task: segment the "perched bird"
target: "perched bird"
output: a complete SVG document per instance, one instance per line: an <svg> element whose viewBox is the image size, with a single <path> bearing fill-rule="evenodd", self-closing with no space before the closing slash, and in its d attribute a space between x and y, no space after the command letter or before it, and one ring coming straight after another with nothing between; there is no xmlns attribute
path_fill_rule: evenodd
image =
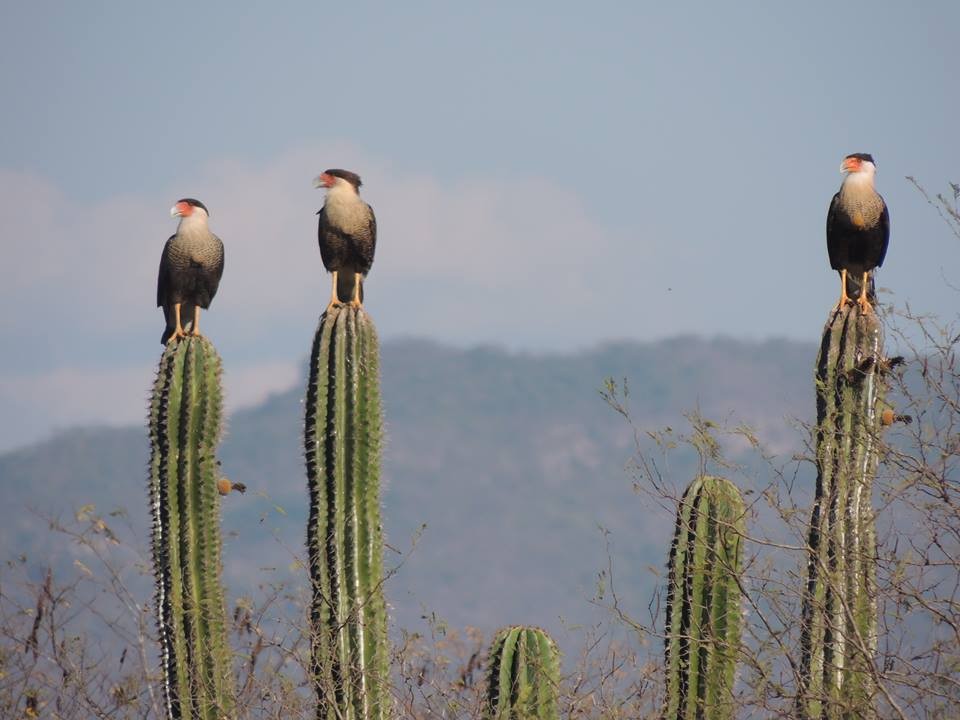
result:
<svg viewBox="0 0 960 720"><path fill-rule="evenodd" d="M224 269L224 247L222 241L208 229L208 209L198 200L186 198L178 201L171 210L171 217L181 217L176 233L167 240L160 261L157 292L157 307L163 307L166 325L161 341L163 344L186 336L185 327L195 336L200 336L199 322L200 308L207 309L215 296Z"/></svg>
<svg viewBox="0 0 960 720"><path fill-rule="evenodd" d="M847 292L848 274L853 276L853 287L859 288L858 303L865 314L873 310L867 293L872 294L872 284L869 279L870 272L882 265L888 246L890 230L888 209L883 199L875 190L874 183L876 167L871 154L856 153L846 156L840 170L847 173L839 191L834 195L827 216L827 245L831 267L839 272L841 277L841 294L837 309L842 309L850 299Z"/></svg>
<svg viewBox="0 0 960 720"><path fill-rule="evenodd" d="M373 209L357 194L362 183L360 177L352 172L340 169L328 169L314 180L314 186L328 189L324 204L319 212L318 241L324 266L332 275L332 289L327 311L341 304L346 298L351 306L362 307L363 295L363 280L371 268L374 258L377 228Z"/></svg>

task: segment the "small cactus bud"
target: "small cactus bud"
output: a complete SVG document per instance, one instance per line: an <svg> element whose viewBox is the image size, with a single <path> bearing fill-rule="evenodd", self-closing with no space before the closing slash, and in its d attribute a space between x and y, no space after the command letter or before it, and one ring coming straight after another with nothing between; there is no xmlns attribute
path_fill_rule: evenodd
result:
<svg viewBox="0 0 960 720"><path fill-rule="evenodd" d="M221 476L217 482L218 491L221 496L225 496L234 490L242 494L246 492L246 486L242 483L232 482L227 477Z"/></svg>

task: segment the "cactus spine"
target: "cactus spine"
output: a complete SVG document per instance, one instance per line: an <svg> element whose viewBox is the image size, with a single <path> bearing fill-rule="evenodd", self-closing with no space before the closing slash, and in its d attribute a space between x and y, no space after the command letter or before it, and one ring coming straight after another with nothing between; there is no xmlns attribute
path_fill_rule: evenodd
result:
<svg viewBox="0 0 960 720"><path fill-rule="evenodd" d="M802 610L800 687L798 694L798 713L805 718L873 717L872 700L875 690L871 671L877 636L876 580L875 575L876 542L874 514L871 505L872 485L879 461L878 443L884 387L882 374L882 329L875 314L864 315L854 303L833 314L824 329L816 370L817 417L816 440L817 475L816 494L810 522L808 546L808 576Z"/></svg>
<svg viewBox="0 0 960 720"><path fill-rule="evenodd" d="M222 412L221 361L213 345L207 339L191 337L168 346L161 358L151 400L149 426L151 449L149 489L153 521L152 542L166 718L199 718L217 720L234 715L234 689L221 575L221 546L215 450L220 437Z"/></svg>
<svg viewBox="0 0 960 720"><path fill-rule="evenodd" d="M669 720L723 720L734 716L732 691L741 631L739 576L743 530L744 505L738 490L730 481L718 477L701 476L687 487L678 509L674 536L670 552L666 617L665 661L667 672L667 693L664 717Z"/></svg>
<svg viewBox="0 0 960 720"><path fill-rule="evenodd" d="M543 629L515 626L502 629L496 634L490 650L486 711L484 716L490 720L550 720L558 718L557 692L559 684L559 655L555 643Z"/></svg>
<svg viewBox="0 0 960 720"><path fill-rule="evenodd" d="M312 590L312 665L318 701L317 718L341 720L388 717L388 655L385 602L382 593L383 574L379 487L382 422L379 387L379 359L376 333L372 322L362 310L343 305L323 315L313 343L306 401L305 449L310 505L307 540Z"/></svg>

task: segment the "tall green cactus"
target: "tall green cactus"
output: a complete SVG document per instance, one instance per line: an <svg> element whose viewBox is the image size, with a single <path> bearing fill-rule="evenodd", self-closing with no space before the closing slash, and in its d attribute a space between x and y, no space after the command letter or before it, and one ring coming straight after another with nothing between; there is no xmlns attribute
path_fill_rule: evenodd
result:
<svg viewBox="0 0 960 720"><path fill-rule="evenodd" d="M375 326L363 310L343 305L323 315L313 343L306 400L305 449L310 505L307 540L312 589L313 674L318 701L318 719L363 720L388 717L390 709L388 689L388 654L385 601L382 592L383 573L379 486L382 421L379 387L379 356Z"/></svg>
<svg viewBox="0 0 960 720"><path fill-rule="evenodd" d="M738 489L727 479L702 475L689 485L681 499L670 553L666 615L665 661L667 672L667 692L664 716L666 720L723 720L734 716L733 681L741 634L740 589L738 580L744 531L744 505Z"/></svg>
<svg viewBox="0 0 960 720"><path fill-rule="evenodd" d="M496 634L490 650L485 717L489 720L550 720L558 718L559 654L555 643L544 630L520 626L503 628Z"/></svg>
<svg viewBox="0 0 960 720"><path fill-rule="evenodd" d="M207 339L190 337L167 346L161 358L150 405L149 430L151 449L149 490L153 522L152 543L166 718L173 720L181 718L216 720L234 716L235 695L221 575L221 548L217 461L214 453L220 438L222 410L221 361L213 345Z"/></svg>
<svg viewBox="0 0 960 720"><path fill-rule="evenodd" d="M875 691L872 668L877 636L875 520L871 501L873 481L879 461L879 438L884 387L883 332L875 313L863 314L855 303L832 314L824 329L816 370L817 420L816 436L817 484L809 531L808 577L802 601L800 685L797 700L798 714L805 718L873 718L872 701Z"/></svg>

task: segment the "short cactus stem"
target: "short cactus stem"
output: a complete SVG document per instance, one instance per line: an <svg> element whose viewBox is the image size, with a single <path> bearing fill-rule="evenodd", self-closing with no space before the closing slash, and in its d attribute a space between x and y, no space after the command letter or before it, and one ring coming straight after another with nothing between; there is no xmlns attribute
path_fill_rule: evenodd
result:
<svg viewBox="0 0 960 720"><path fill-rule="evenodd" d="M734 717L733 683L741 636L741 621L739 576L744 532L744 505L737 487L723 478L702 475L687 487L679 505L669 563L665 643L666 687L665 720L724 720Z"/></svg>
<svg viewBox="0 0 960 720"><path fill-rule="evenodd" d="M152 544L162 670L165 716L171 720L182 718L214 720L233 716L235 697L232 669L232 655L227 642L227 624L221 576L221 544L219 514L218 469L215 454L220 437L222 412L221 361L213 345L207 339L190 337L168 345L161 358L150 406L149 430L151 446L149 491L153 521Z"/></svg>
<svg viewBox="0 0 960 720"><path fill-rule="evenodd" d="M379 359L377 337L373 323L362 309L341 305L322 316L312 347L306 400L305 451L310 507L307 534L307 546L312 589L312 674L318 702L317 717L321 720L364 720L389 717L387 620L383 592L382 534L379 491L382 420L379 387Z"/></svg>
<svg viewBox="0 0 960 720"><path fill-rule="evenodd" d="M515 626L502 629L496 635L491 646L488 664L487 692L484 716L487 720L554 720L558 718L559 654L555 643L545 631L538 628Z"/></svg>
<svg viewBox="0 0 960 720"><path fill-rule="evenodd" d="M873 700L876 690L873 667L877 636L876 576L876 533L871 491L879 462L879 438L884 421L884 370L890 365L883 357L883 332L875 313L864 314L855 303L832 314L825 327L816 366L817 423L816 432L817 481L808 539L808 570L802 610L800 671L796 713L801 717L830 720L851 717L874 718Z"/></svg>

